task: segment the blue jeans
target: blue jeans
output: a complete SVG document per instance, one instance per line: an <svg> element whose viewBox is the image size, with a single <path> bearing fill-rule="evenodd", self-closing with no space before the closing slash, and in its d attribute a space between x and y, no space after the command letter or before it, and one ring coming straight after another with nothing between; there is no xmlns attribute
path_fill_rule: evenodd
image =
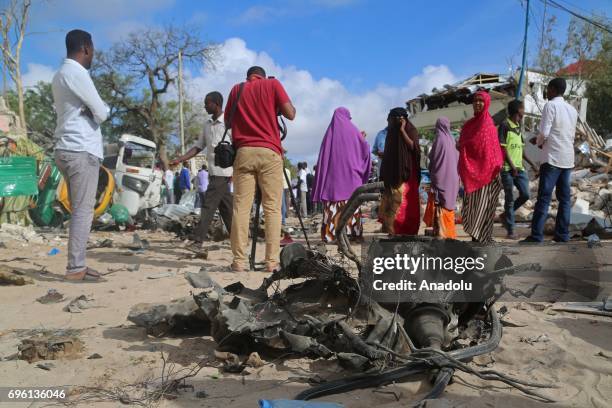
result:
<svg viewBox="0 0 612 408"><path fill-rule="evenodd" d="M515 178L510 171L501 171L501 179L505 195L505 203L504 207L505 211L506 226L508 234L512 234L514 230L515 220L515 211L523 205L529 198L529 181L527 173L523 170L520 170ZM519 195L515 200L513 196L513 189L514 185L518 189Z"/></svg>
<svg viewBox="0 0 612 408"><path fill-rule="evenodd" d="M531 237L538 241L543 241L544 235L543 233L545 222L547 218L553 190L556 186L556 196L559 203L555 224L555 229L554 236L555 240L565 242L569 240L569 227L571 206L570 199L570 176L572 169L561 168L545 163L540 166L540 176L537 201L535 207L533 215Z"/></svg>

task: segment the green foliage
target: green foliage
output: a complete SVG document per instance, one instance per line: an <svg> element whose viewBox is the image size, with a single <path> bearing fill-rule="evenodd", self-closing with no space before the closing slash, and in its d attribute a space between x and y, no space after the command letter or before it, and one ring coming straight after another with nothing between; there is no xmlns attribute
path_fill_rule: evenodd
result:
<svg viewBox="0 0 612 408"><path fill-rule="evenodd" d="M612 132L612 115L610 111L612 106L612 37L608 36L603 43L602 48L597 57L597 68L592 75L592 78L587 85L586 97L589 99L588 103L587 120L592 127L602 136L610 135Z"/></svg>
<svg viewBox="0 0 612 408"><path fill-rule="evenodd" d="M27 89L24 95L24 104L28 135L31 140L43 147L47 148L53 144L53 136L56 125L56 114L53 105L53 97L50 83L40 82L32 88ZM18 98L17 93L13 90L7 91L7 104L12 111L18 112Z"/></svg>

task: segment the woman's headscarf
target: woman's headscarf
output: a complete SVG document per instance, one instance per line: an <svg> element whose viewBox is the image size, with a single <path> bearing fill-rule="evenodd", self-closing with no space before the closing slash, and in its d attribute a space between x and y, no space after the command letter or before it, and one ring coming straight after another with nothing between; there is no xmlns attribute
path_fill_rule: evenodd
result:
<svg viewBox="0 0 612 408"><path fill-rule="evenodd" d="M335 110L330 124L323 139L319 154L315 176L312 198L313 202L328 201L340 201L348 199L357 187L368 182L371 166L370 147L359 130L351 121L350 112L345 107L340 107Z"/></svg>
<svg viewBox="0 0 612 408"><path fill-rule="evenodd" d="M429 154L429 169L431 181L431 190L435 194L441 206L449 210L454 210L456 205L456 201L459 188L459 175L457 169L459 157L456 147L456 143L450 132L450 120L446 117L441 117L436 121L435 128L436 137Z"/></svg>
<svg viewBox="0 0 612 408"><path fill-rule="evenodd" d="M420 159L419 136L417 130L407 118L408 114L405 108L395 108L390 111L389 116L393 120L402 117L406 119L406 132L414 144L415 149L411 150L402 137L399 124L391 123L388 127L380 173L380 178L384 183L386 188L397 188L403 183L409 180L413 171L417 171L417 177L420 181L420 173L419 169Z"/></svg>
<svg viewBox="0 0 612 408"><path fill-rule="evenodd" d="M465 123L461 131L459 142L459 171L466 193L470 193L479 189L487 185L498 175L503 163L503 157L498 138L497 131L492 118L489 113L490 97L488 93L484 91L477 91L475 96L480 95L484 101L484 106L483 110Z"/></svg>

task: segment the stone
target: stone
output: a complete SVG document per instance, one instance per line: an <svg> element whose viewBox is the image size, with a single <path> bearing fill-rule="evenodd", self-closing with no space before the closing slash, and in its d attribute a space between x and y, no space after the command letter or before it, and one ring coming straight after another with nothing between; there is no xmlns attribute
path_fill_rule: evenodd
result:
<svg viewBox="0 0 612 408"><path fill-rule="evenodd" d="M524 207L519 207L515 212L515 221L518 222L524 222L531 221L533 215L533 211L528 209Z"/></svg>
<svg viewBox="0 0 612 408"><path fill-rule="evenodd" d="M70 359L78 357L83 348L82 342L77 337L70 337L50 335L42 335L24 339L18 347L19 353L18 358L30 362L30 363L42 360L53 360L66 358Z"/></svg>
<svg viewBox="0 0 612 408"><path fill-rule="evenodd" d="M21 286L34 283L32 279L26 276L16 270L5 265L0 265L0 286L4 285L8 285Z"/></svg>
<svg viewBox="0 0 612 408"><path fill-rule="evenodd" d="M127 319L138 326L145 328L150 335L157 336L186 329L201 329L209 324L209 321L191 296L175 300L165 304L141 303L133 306L128 315Z"/></svg>

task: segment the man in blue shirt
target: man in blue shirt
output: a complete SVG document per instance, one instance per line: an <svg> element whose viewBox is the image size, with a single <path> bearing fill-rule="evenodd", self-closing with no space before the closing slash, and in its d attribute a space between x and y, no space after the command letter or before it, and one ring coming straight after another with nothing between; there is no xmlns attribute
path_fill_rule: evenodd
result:
<svg viewBox="0 0 612 408"><path fill-rule="evenodd" d="M384 150L385 142L387 134L387 128L379 131L375 139L372 150L372 154L376 156L378 161L377 170L377 175L379 178L382 159L384 154Z"/></svg>
<svg viewBox="0 0 612 408"><path fill-rule="evenodd" d="M179 178L179 188L183 195L184 194L185 194L191 190L191 185L190 180L191 180L188 162L183 162L183 166L180 173Z"/></svg>

